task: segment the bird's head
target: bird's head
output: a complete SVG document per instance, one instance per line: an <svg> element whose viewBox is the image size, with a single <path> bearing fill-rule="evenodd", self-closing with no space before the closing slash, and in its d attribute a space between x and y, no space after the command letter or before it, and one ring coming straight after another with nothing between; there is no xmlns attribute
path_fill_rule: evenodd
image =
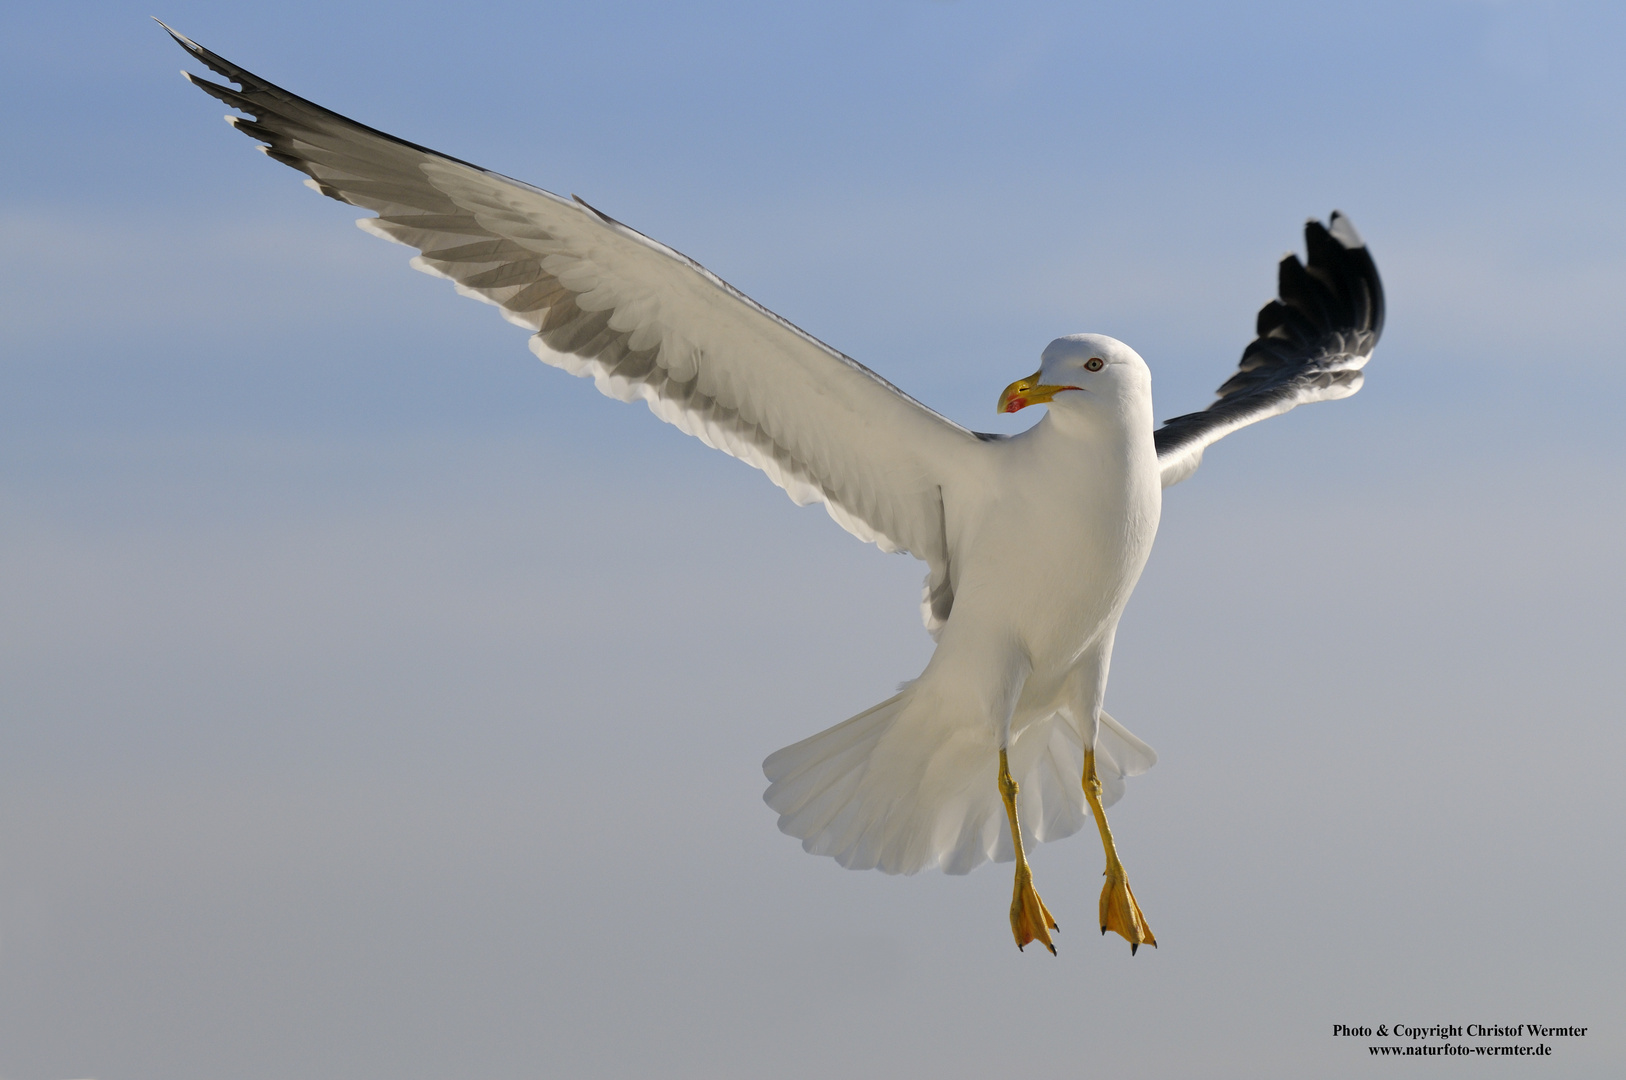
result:
<svg viewBox="0 0 1626 1080"><path fill-rule="evenodd" d="M1099 398L1117 398L1130 388L1149 386L1149 371L1144 361L1132 348L1113 338L1096 334L1076 334L1054 340L1044 350L1039 371L1008 386L1000 396L998 410L1002 413L1013 413L1031 405L1047 403L1066 392L1080 392Z"/></svg>

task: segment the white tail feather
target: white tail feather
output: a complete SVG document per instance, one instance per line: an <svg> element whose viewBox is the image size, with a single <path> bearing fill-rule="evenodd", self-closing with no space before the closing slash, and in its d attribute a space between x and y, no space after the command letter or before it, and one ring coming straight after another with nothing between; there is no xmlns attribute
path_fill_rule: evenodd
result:
<svg viewBox="0 0 1626 1080"><path fill-rule="evenodd" d="M780 816L780 830L801 839L807 852L834 857L844 867L908 874L930 867L963 874L988 860L1009 861L1014 855L1003 807L996 787L998 743L986 722L953 722L944 710L916 700L914 684L907 684L897 695L829 729L774 753L762 765L770 784L763 798ZM1019 787L1018 806L1026 846L1057 839L1079 830L1088 818L1081 785L1084 746L1072 717L1059 711L1014 731L1007 756ZM1106 806L1122 796L1124 777L1141 774L1157 760L1152 749L1103 712L1095 749Z"/></svg>
<svg viewBox="0 0 1626 1080"><path fill-rule="evenodd" d="M1097 774L1102 784L1102 802L1104 807L1114 805L1124 794L1124 778L1143 774L1156 763L1157 756L1154 750L1102 710L1096 743Z"/></svg>

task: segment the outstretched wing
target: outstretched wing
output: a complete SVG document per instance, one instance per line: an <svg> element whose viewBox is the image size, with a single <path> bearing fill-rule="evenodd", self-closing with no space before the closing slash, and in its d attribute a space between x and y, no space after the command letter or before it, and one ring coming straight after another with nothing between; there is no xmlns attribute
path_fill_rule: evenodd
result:
<svg viewBox="0 0 1626 1080"><path fill-rule="evenodd" d="M928 562L927 625L945 620L952 602L942 500L987 458L977 437L904 394L878 375L766 310L685 256L574 199L567 199L374 130L289 93L169 30L180 46L241 90L185 75L193 84L251 118L227 117L236 128L261 142L267 155L308 175L307 185L332 198L376 212L357 224L374 235L418 249L413 267L453 281L459 292L497 306L505 318L532 331L531 348L543 361L594 381L600 392L624 401L643 399L656 416L765 472L799 504L820 502L847 531L888 551L907 551Z"/></svg>
<svg viewBox="0 0 1626 1080"><path fill-rule="evenodd" d="M1245 348L1238 372L1219 388L1217 400L1207 409L1168 420L1154 435L1165 488L1184 479L1196 470L1206 447L1235 430L1303 404L1352 396L1363 385L1362 369L1381 335L1384 319L1384 297L1378 271L1361 238L1347 218L1335 210L1327 226L1313 219L1305 226L1308 266L1289 254L1279 265L1279 296L1259 311L1256 339Z"/></svg>

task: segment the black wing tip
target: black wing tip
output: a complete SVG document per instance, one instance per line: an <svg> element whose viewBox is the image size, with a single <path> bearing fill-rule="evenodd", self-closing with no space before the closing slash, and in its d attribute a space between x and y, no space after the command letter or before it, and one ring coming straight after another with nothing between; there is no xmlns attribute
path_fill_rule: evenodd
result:
<svg viewBox="0 0 1626 1080"><path fill-rule="evenodd" d="M257 77L204 47L192 39L169 26L155 16L153 20L181 47L195 59L216 73L245 89L263 83ZM197 78L183 71L183 75L196 85L203 85Z"/></svg>
<svg viewBox="0 0 1626 1080"><path fill-rule="evenodd" d="M1335 208L1331 213L1328 224L1324 227L1316 218L1311 218L1307 224L1307 230L1312 226L1322 229L1347 250L1365 249L1365 242L1347 215Z"/></svg>
<svg viewBox="0 0 1626 1080"><path fill-rule="evenodd" d="M621 222L593 206L578 195L572 194L571 199L576 203L598 217L603 223L614 225L624 225Z"/></svg>
<svg viewBox="0 0 1626 1080"><path fill-rule="evenodd" d="M233 66L192 39L176 30L153 15L151 18L181 47L196 59L230 78L227 72L220 70L217 64L227 67Z"/></svg>
<svg viewBox="0 0 1626 1080"><path fill-rule="evenodd" d="M1237 372L1218 389L1216 402L1207 409L1169 419L1153 436L1160 458L1191 444L1206 445L1205 434L1230 419L1242 417L1290 393L1295 383L1311 376L1325 386L1359 387L1360 373L1354 368L1321 370L1315 367L1325 358L1351 354L1370 355L1383 330L1385 307L1381 278L1363 239L1345 214L1335 209L1325 223L1312 217L1305 225L1306 258L1290 253L1278 265L1278 296L1259 310L1256 337L1244 350Z"/></svg>
<svg viewBox="0 0 1626 1080"><path fill-rule="evenodd" d="M204 58L205 50L193 40L171 27L155 16L150 16L175 42L194 58L207 64ZM184 70L181 73L183 77L196 84L197 80L191 73Z"/></svg>
<svg viewBox="0 0 1626 1080"><path fill-rule="evenodd" d="M1281 305L1294 308L1317 324L1316 330L1342 330L1369 333L1373 347L1382 331L1385 314L1384 295L1380 276L1363 238L1345 213L1334 209L1325 224L1312 217L1305 224L1306 260L1301 263L1295 254L1282 260L1277 299L1260 311L1260 331L1263 335L1266 312Z"/></svg>
<svg viewBox="0 0 1626 1080"><path fill-rule="evenodd" d="M265 110L293 107L361 132L436 158L485 172L481 166L368 126L292 93L236 65L175 30L154 17L155 21L190 55L210 69L241 89L236 90L185 71L181 74L192 84L236 109L254 117L257 122L266 121ZM260 134L248 132L253 138L261 138ZM261 130L270 131L272 126L268 125Z"/></svg>
<svg viewBox="0 0 1626 1080"><path fill-rule="evenodd" d="M178 43L189 51L196 51L200 47L188 37L171 27L156 16L149 16L156 23Z"/></svg>

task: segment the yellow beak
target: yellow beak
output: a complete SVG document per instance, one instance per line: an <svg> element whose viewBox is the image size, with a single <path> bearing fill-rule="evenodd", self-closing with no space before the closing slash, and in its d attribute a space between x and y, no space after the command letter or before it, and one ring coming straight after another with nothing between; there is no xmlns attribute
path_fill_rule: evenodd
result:
<svg viewBox="0 0 1626 1080"><path fill-rule="evenodd" d="M1031 405L1047 403L1058 393L1065 390L1080 389L1079 387L1064 385L1041 385L1037 383L1042 371L1012 383L1004 390L999 399L998 408L999 413L1013 413Z"/></svg>

